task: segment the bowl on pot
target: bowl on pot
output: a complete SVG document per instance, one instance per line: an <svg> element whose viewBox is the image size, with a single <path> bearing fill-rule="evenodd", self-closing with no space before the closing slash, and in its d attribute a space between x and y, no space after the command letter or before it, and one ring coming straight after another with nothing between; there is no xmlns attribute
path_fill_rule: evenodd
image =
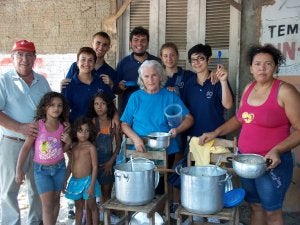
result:
<svg viewBox="0 0 300 225"><path fill-rule="evenodd" d="M257 178L263 175L265 172L267 168L272 162L272 160L270 159L264 160L266 159L262 156L257 154L239 154L232 157L228 157L227 160L232 162L232 166L237 175L244 178L253 179Z"/></svg>

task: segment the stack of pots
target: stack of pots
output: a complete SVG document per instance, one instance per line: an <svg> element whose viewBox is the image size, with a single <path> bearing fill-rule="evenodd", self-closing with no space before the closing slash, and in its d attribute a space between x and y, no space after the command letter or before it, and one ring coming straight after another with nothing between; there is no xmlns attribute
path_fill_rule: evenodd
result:
<svg viewBox="0 0 300 225"><path fill-rule="evenodd" d="M187 210L193 213L206 214L214 214L222 210L224 205L224 197L225 183L228 178L227 171L217 166L211 165L206 166L196 166L180 168L177 169L177 173L181 175L181 196L182 206Z"/></svg>

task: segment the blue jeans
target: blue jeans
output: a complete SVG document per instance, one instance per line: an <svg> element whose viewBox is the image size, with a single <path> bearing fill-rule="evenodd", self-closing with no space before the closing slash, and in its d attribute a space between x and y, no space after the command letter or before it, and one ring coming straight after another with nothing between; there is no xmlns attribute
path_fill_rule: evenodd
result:
<svg viewBox="0 0 300 225"><path fill-rule="evenodd" d="M274 211L282 208L282 203L283 205L284 198L292 179L293 169L293 161L292 156L290 151L281 155L281 163L275 168L269 171L266 171L260 178L252 179L240 178L241 183L243 187L246 191L246 195L245 200L250 203L260 203L266 211Z"/></svg>
<svg viewBox="0 0 300 225"><path fill-rule="evenodd" d="M66 166L65 161L63 158L61 161L53 165L44 165L34 162L34 177L37 189L39 194L42 194L46 192L55 191L61 191L63 190L66 173Z"/></svg>

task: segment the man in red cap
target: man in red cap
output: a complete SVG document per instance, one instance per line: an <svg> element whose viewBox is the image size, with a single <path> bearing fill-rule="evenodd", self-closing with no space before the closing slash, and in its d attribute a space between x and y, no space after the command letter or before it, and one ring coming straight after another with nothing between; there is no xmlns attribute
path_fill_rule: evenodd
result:
<svg viewBox="0 0 300 225"><path fill-rule="evenodd" d="M0 177L1 209L2 211L1 224L6 225L21 225L20 212L17 198L20 187L15 181L15 168L19 153L25 139L29 135L36 136L38 130L37 126L33 123L36 107L43 95L51 90L47 80L41 75L33 71L34 63L36 59L36 52L34 43L26 40L19 40L13 46L11 55L13 60L14 69L0 76ZM26 181L28 189L29 205L28 219L27 224L34 225L39 225L42 219L41 206L40 200L35 185L33 177L33 168L32 155L29 155L25 166L26 172Z"/></svg>

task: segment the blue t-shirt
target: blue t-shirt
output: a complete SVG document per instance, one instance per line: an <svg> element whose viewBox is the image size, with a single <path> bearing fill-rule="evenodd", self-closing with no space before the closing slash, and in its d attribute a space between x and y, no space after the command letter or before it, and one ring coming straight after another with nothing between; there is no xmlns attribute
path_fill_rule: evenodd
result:
<svg viewBox="0 0 300 225"><path fill-rule="evenodd" d="M105 62L104 62L102 66L101 66L96 70L95 70L93 74L97 76L102 75L100 74L105 74L109 76L112 80L115 86L117 83L117 75L115 70ZM72 79L71 78L79 73L79 70L76 62L73 62L66 76L66 78Z"/></svg>
<svg viewBox="0 0 300 225"><path fill-rule="evenodd" d="M70 82L64 89L63 87L62 93L66 98L68 102L70 109L70 113L69 118L71 123L72 123L80 116L87 116L89 108L90 102L93 96L99 92L104 92L110 96L114 100L115 96L109 86L105 84L104 83L99 77L93 74L93 80L90 85L82 83L79 79L77 75L72 77Z"/></svg>
<svg viewBox="0 0 300 225"><path fill-rule="evenodd" d="M206 132L210 132L214 130L225 122L224 117L224 108L222 104L222 90L221 83L217 82L214 86L208 78L204 83L203 86L197 83L197 76L193 76L186 84L183 93L182 99L185 104L194 118L194 124L187 132L188 135L193 136L199 136ZM231 87L228 82L231 93L232 93Z"/></svg>
<svg viewBox="0 0 300 225"><path fill-rule="evenodd" d="M131 96L120 120L125 123L132 127L133 130L140 136L145 136L153 132L169 132L170 129L168 125L168 122L164 114L164 110L168 105L173 104L179 104L182 108L182 116L184 117L190 112L187 108L176 94L167 90L163 87L158 93L152 94L147 93L143 90L139 90L133 93ZM171 138L171 142L169 147L167 148L168 154L179 152L179 148L175 138Z"/></svg>
<svg viewBox="0 0 300 225"><path fill-rule="evenodd" d="M131 54L125 57L118 63L117 68L117 84L121 81L123 80L128 81L133 81L137 82L139 74L138 75L138 70L142 63L136 60L132 52ZM134 91L139 90L139 86L138 85L133 87L129 87L123 92L122 97L121 104L121 108L120 112L123 112L127 104L128 100L130 96ZM146 60L155 60L161 63L160 59L148 53L147 52L148 56Z"/></svg>
<svg viewBox="0 0 300 225"><path fill-rule="evenodd" d="M174 74L173 75L172 77L168 77L166 84L165 82L165 87L176 87L176 93L179 94L180 98L183 94L183 91L185 87L186 82L191 78L196 75L195 73L189 70L185 70L180 67L178 67L178 71Z"/></svg>

